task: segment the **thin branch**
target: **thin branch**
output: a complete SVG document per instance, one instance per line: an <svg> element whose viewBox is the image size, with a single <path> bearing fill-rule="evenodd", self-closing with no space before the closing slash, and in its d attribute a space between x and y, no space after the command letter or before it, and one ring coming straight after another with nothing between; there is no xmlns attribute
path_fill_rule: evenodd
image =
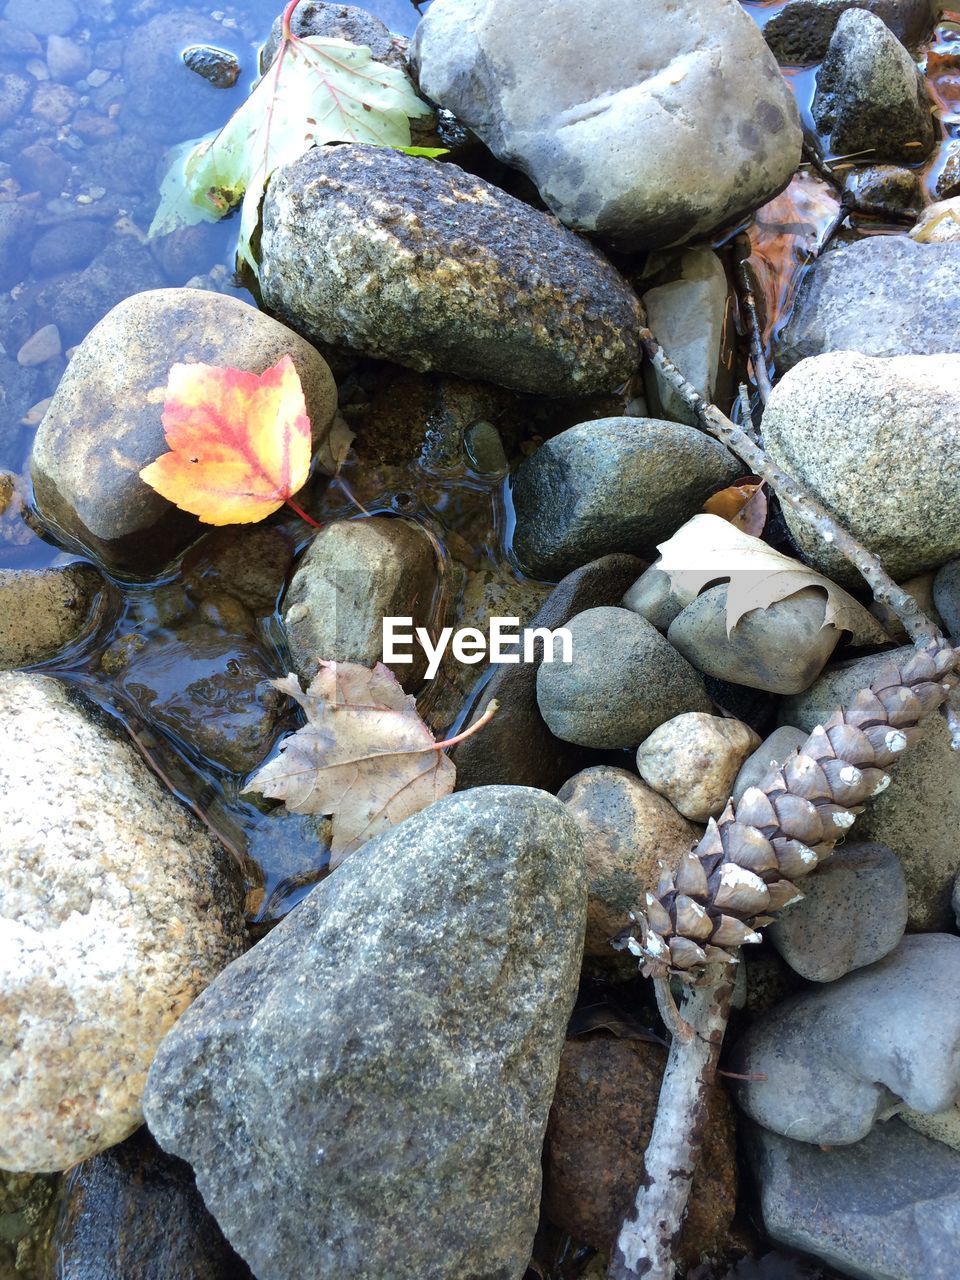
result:
<svg viewBox="0 0 960 1280"><path fill-rule="evenodd" d="M746 233L741 233L734 239L734 251L735 271L740 299L745 313L750 342L750 358L759 395L762 403L766 405L772 388L767 367L762 333L748 264L752 249L749 237Z"/></svg>

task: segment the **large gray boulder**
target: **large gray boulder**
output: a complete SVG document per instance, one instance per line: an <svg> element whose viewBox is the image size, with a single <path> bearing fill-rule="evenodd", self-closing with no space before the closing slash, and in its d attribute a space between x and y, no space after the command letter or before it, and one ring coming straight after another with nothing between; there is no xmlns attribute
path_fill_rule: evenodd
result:
<svg viewBox="0 0 960 1280"><path fill-rule="evenodd" d="M781 63L798 64L819 62L825 54L836 26L843 13L852 8L867 10L881 19L900 40L909 45L915 44L931 28L932 8L928 0L788 0L785 4L771 13L763 28L765 39Z"/></svg>
<svg viewBox="0 0 960 1280"><path fill-rule="evenodd" d="M273 175L264 200L260 283L264 304L281 319L315 340L424 371L437 370L545 395L566 396L613 390L632 373L638 362L638 302L622 277L596 249L543 213L452 164L408 156L395 149L366 146L317 147Z"/></svg>
<svg viewBox="0 0 960 1280"><path fill-rule="evenodd" d="M756 25L734 0L652 0L642 5L616 5L600 0L435 0L417 29L411 52L423 91L473 129L499 158L528 172L548 206L569 226L603 234L633 249L676 244L707 232L766 202L786 185L800 161L801 132L794 100Z"/></svg>
<svg viewBox="0 0 960 1280"><path fill-rule="evenodd" d="M834 351L852 351L875 357L960 352L960 243L922 244L902 235L876 235L833 249L814 261L805 274L788 321L776 346L777 367L785 371L806 357Z"/></svg>
<svg viewBox="0 0 960 1280"><path fill-rule="evenodd" d="M540 1199L540 1154L565 1031L577 987L585 921L586 888L580 832L565 806L544 791L491 786L449 796L360 849L218 982L163 1043L149 1077L145 1107L150 1128L164 1148L191 1162L205 1201L229 1239L258 1275L278 1280L326 1279L451 1280L465 1275L520 1280L529 1259Z"/></svg>
<svg viewBox="0 0 960 1280"><path fill-rule="evenodd" d="M832 510L847 530L876 553L898 581L946 563L960 552L960 354L912 355L876 358L853 351L836 351L806 360L789 371L776 385L764 415L764 440L771 458ZM787 509L786 520L806 559L829 575L850 582L858 577L825 542Z"/></svg>

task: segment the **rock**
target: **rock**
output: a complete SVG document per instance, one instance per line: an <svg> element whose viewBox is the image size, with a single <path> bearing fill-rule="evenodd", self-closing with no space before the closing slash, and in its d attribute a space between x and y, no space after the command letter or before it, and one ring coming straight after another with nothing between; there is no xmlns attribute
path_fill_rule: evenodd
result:
<svg viewBox="0 0 960 1280"><path fill-rule="evenodd" d="M293 562L294 548L289 538L276 527L262 526L220 528L206 536L198 546L184 557L182 568L185 583L193 593L203 597L226 592L256 615L271 614L275 608Z"/></svg>
<svg viewBox="0 0 960 1280"><path fill-rule="evenodd" d="M602 1251L610 1250L644 1176L643 1155L652 1130L667 1053L658 1045L646 1042L594 1036L569 1040L565 1043L547 1134L544 1171L544 1213L560 1229ZM737 1194L736 1153L733 1110L725 1091L717 1085L709 1091L701 1152L675 1257L682 1266L695 1266L704 1254L713 1256L726 1247Z"/></svg>
<svg viewBox="0 0 960 1280"><path fill-rule="evenodd" d="M739 769L750 752L760 745L760 738L749 726L738 720L697 712L687 712L670 719L657 727L641 744L637 752L637 768L645 782L668 800L685 817L701 823L718 816L726 806Z"/></svg>
<svg viewBox="0 0 960 1280"><path fill-rule="evenodd" d="M4 10L4 17L13 24L37 35L43 36L68 34L79 20L79 12L72 0L45 0L41 6L30 0L7 0Z"/></svg>
<svg viewBox="0 0 960 1280"><path fill-rule="evenodd" d="M774 13L762 28L765 38L780 63L799 64L820 62L825 55L839 18L850 8L866 10L880 18L903 43L912 46L928 33L931 23L931 8L927 0L790 0Z"/></svg>
<svg viewBox="0 0 960 1280"><path fill-rule="evenodd" d="M325 3L320 0L302 0L292 15L291 30L294 35L341 39L370 48L372 57L379 61L395 64L404 62L402 51L406 42L393 34L380 19L362 8L343 4ZM273 61L280 46L281 20L279 15L274 21L268 40L260 52L260 68L263 73Z"/></svg>
<svg viewBox="0 0 960 1280"><path fill-rule="evenodd" d="M960 526L954 516L960 502L960 354L874 358L852 352L834 352L803 362L779 380L764 414L764 440L770 456L833 511L847 530L874 551L897 581L935 567L960 554ZM839 553L824 548L821 538L807 532L788 510L784 516L805 557L830 576L839 573Z"/></svg>
<svg viewBox="0 0 960 1280"><path fill-rule="evenodd" d="M336 406L336 390L328 367L316 351L288 329L238 299L184 288L137 293L113 309L76 349L35 438L31 466L39 513L69 540L89 549L111 566L145 573L160 567L197 537L204 526L157 494L138 477L140 469L166 450L161 415L169 368L177 360L189 359L261 372L285 354L291 354L302 382L317 446L326 439Z"/></svg>
<svg viewBox="0 0 960 1280"><path fill-rule="evenodd" d="M960 244L919 244L905 236L869 236L825 253L809 267L798 291L791 316L781 333L776 349L777 368L786 371L806 357L838 350L876 357L960 352Z"/></svg>
<svg viewBox="0 0 960 1280"><path fill-rule="evenodd" d="M207 16L185 8L159 14L135 26L124 42L123 71L127 86L122 102L124 111L130 111L140 118L133 127L141 134L146 128L153 137L174 142L188 136L197 136L223 124L224 107L213 88L188 70L181 57L181 51L187 46L201 44L218 45L224 38L224 28Z"/></svg>
<svg viewBox="0 0 960 1280"><path fill-rule="evenodd" d="M20 348L17 354L17 363L24 367L33 367L42 365L60 355L62 349L59 331L55 325L48 324L35 332Z"/></svg>
<svg viewBox="0 0 960 1280"><path fill-rule="evenodd" d="M235 85L241 73L240 64L235 54L212 45L191 45L183 50L181 56L188 69L202 77L215 87L227 89Z"/></svg>
<svg viewBox="0 0 960 1280"><path fill-rule="evenodd" d="M850 8L841 15L817 77L817 90L812 109L820 134L829 136L828 148L837 155L871 148L878 159L913 161L922 159L933 147L934 133L930 99L913 58L880 18L860 8Z"/></svg>
<svg viewBox="0 0 960 1280"><path fill-rule="evenodd" d="M16 171L22 183L28 191L36 190L48 196L58 197L70 181L71 165L69 161L50 146L41 142L25 147L17 158ZM74 218L68 225L68 231L76 231L81 238L86 232L82 229L87 225Z"/></svg>
<svg viewBox="0 0 960 1280"><path fill-rule="evenodd" d="M622 605L644 617L664 634L680 611L696 597L685 590L676 590L671 584L670 575L658 568L660 557L643 573L624 595Z"/></svg>
<svg viewBox="0 0 960 1280"><path fill-rule="evenodd" d="M11 202L0 203L0 288L8 289L22 279L25 273L24 250L29 243L34 216L32 211L25 207Z"/></svg>
<svg viewBox="0 0 960 1280"><path fill-rule="evenodd" d="M921 1276L950 1276L956 1268L956 1240L960 1229L960 1154L911 1131L893 1119L853 1146L827 1150L755 1129L751 1131L752 1166L759 1184L764 1226L773 1240L812 1255L843 1272L873 1280L914 1280Z"/></svg>
<svg viewBox="0 0 960 1280"><path fill-rule="evenodd" d="M52 80L64 83L73 83L85 76L90 69L91 59L89 48L63 35L51 34L47 41L46 60Z"/></svg>
<svg viewBox="0 0 960 1280"><path fill-rule="evenodd" d="M714 402L727 304L727 279L723 264L711 249L687 249L680 256L680 278L648 290L641 296L648 322L666 354L683 372L686 378L706 401ZM643 369L648 402L656 415L697 426L696 416L657 370L647 362Z"/></svg>
<svg viewBox="0 0 960 1280"><path fill-rule="evenodd" d="M944 623L947 633L953 637L960 637L960 558L949 562L938 570L933 583L933 598L937 611Z"/></svg>
<svg viewBox="0 0 960 1280"><path fill-rule="evenodd" d="M2 752L0 913L5 920L0 992L0 1036L7 1047L0 1069L0 1167L30 1171L61 1170L122 1140L137 1127L146 1072L160 1040L199 991L244 948L242 886L234 864L206 829L160 785L129 741L101 728L58 682L44 676L9 673L0 676L0 712L5 728Z"/></svg>
<svg viewBox="0 0 960 1280"><path fill-rule="evenodd" d="M51 1275L50 1245L57 1218L62 1179L59 1175L37 1175L0 1172L0 1213L4 1227L0 1235L0 1274L7 1280L44 1280Z"/></svg>
<svg viewBox="0 0 960 1280"><path fill-rule="evenodd" d="M699 510L710 493L735 479L742 468L722 446L691 426L643 418L613 417L579 423L548 440L517 470L512 490L516 517L513 548L522 566L533 576L555 578L600 555L617 550L650 555L657 544Z"/></svg>
<svg viewBox="0 0 960 1280"><path fill-rule="evenodd" d="M842 635L832 624L824 626L825 592L819 587L808 587L762 610L753 610L742 616L728 636L726 620L728 585L721 584L705 591L679 613L666 632L670 643L698 670L723 680L776 693L797 693L808 687L819 675Z"/></svg>
<svg viewBox="0 0 960 1280"><path fill-rule="evenodd" d="M0 670L24 666L45 660L93 629L107 612L110 590L105 580L93 566L81 563L46 569L0 569Z"/></svg>
<svg viewBox="0 0 960 1280"><path fill-rule="evenodd" d="M295 670L305 682L314 679L319 659L357 662L371 667L383 658L383 617L413 617L413 626L429 627L434 617L440 572L432 543L419 526L406 520L382 517L329 523L315 535L299 563L282 602L282 613ZM414 689L422 682L428 660L419 645L412 645L412 664L388 663L406 689Z"/></svg>
<svg viewBox="0 0 960 1280"><path fill-rule="evenodd" d="M856 838L880 841L897 851L907 884L909 909L908 928L915 931L952 928L950 901L951 885L960 868L960 848L956 839L960 822L960 774L944 718L937 713L928 718L919 741L906 752L893 770L890 788L872 800L857 821ZM835 708L851 701L859 689L870 685L886 667L890 654L879 654L831 667L805 694L785 701L780 716L808 731L825 721ZM954 708L960 710L960 694L953 693ZM895 651L893 656L911 653L912 649Z"/></svg>
<svg viewBox="0 0 960 1280"><path fill-rule="evenodd" d="M4 72L0 73L0 127L16 120L30 95L31 83L26 77L15 72Z"/></svg>
<svg viewBox="0 0 960 1280"><path fill-rule="evenodd" d="M41 82L34 91L31 102L31 115L48 126L61 126L66 124L75 113L79 105L79 95L67 86L48 82Z"/></svg>
<svg viewBox="0 0 960 1280"><path fill-rule="evenodd" d="M365 845L215 983L165 1040L150 1072L145 1107L151 1129L164 1148L191 1162L205 1202L255 1273L285 1280L320 1274L327 1280L353 1280L364 1273L439 1279L466 1274L520 1278L528 1262L540 1197L540 1153L568 1018L577 988L586 896L579 832L563 805L543 792L498 786L449 796ZM303 1231L304 1222L323 1222L323 1230Z"/></svg>
<svg viewBox="0 0 960 1280"><path fill-rule="evenodd" d="M802 730L790 725L782 725L773 731L745 761L738 772L730 793L736 804L747 787L758 785L772 765L782 765L788 757L803 744L808 736L808 731Z"/></svg>
<svg viewBox="0 0 960 1280"><path fill-rule="evenodd" d="M797 973L814 982L832 982L848 973L880 960L898 945L907 923L907 888L897 855L883 844L852 842L842 845L802 884L803 900L785 910L764 934Z"/></svg>
<svg viewBox="0 0 960 1280"><path fill-rule="evenodd" d="M898 1119L915 1131L946 1145L960 1152L960 1102L944 1111L935 1115L928 1115L906 1107L898 1112Z"/></svg>
<svg viewBox="0 0 960 1280"><path fill-rule="evenodd" d="M274 313L312 339L423 371L433 369L551 396L579 395L612 390L629 376L637 364L638 304L627 284L598 251L548 217L450 163L439 164L385 147L318 147L273 175L264 200L261 281L264 302Z"/></svg>
<svg viewBox="0 0 960 1280"><path fill-rule="evenodd" d="M952 1105L960 1093L960 1010L953 996L960 977L960 938L945 933L907 936L881 960L833 982L791 998L754 1023L733 1050L731 1070L751 1078L736 1082L736 1099L749 1116L767 1128L803 1142L837 1145L859 1142L893 1101L900 1098L915 1109L932 1115ZM838 931L849 927L843 916L834 923Z"/></svg>
<svg viewBox="0 0 960 1280"><path fill-rule="evenodd" d="M646 620L626 609L603 607L584 610L570 621L573 661L542 664L537 673L537 699L540 712L554 736L585 746L604 749L634 746L666 720L688 710L709 710L711 705L700 677Z"/></svg>
<svg viewBox="0 0 960 1280"><path fill-rule="evenodd" d="M496 698L500 706L493 720L481 732L453 749L452 755L457 767L457 785L459 789L509 782L555 791L587 762L585 750L552 736L538 709L536 681L542 650L538 645L535 663L498 666L483 690L483 696L471 719L477 719L489 699ZM573 617L587 609L616 604L642 565L635 557L621 554L602 557L564 577L528 625L552 629L567 625Z"/></svg>
<svg viewBox="0 0 960 1280"><path fill-rule="evenodd" d="M958 928L960 928L960 874L954 883L951 902Z"/></svg>
<svg viewBox="0 0 960 1280"><path fill-rule="evenodd" d="M35 294L35 311L55 323L67 345L80 344L88 333L110 310L141 290L161 289L165 280L149 249L133 237L117 235L110 239L104 249L84 268L45 279Z"/></svg>
<svg viewBox="0 0 960 1280"><path fill-rule="evenodd" d="M160 1151L144 1127L123 1143L81 1164L71 1175L69 1194L57 1230L58 1280L177 1280L253 1280L250 1271L227 1243L198 1192L190 1166Z"/></svg>
<svg viewBox="0 0 960 1280"><path fill-rule="evenodd" d="M630 912L643 905L646 893L654 890L660 877L660 861L674 867L700 838L701 830L680 816L670 803L634 775L623 769L602 765L588 768L570 778L558 792L558 798L567 805L582 831L588 886L588 895L585 955L611 958L610 940L631 924Z"/></svg>
<svg viewBox="0 0 960 1280"><path fill-rule="evenodd" d="M44 276L85 266L104 248L108 233L105 227L94 222L81 222L74 220L51 228L38 238L30 255L30 267L35 274Z"/></svg>
<svg viewBox="0 0 960 1280"><path fill-rule="evenodd" d="M438 0L419 25L410 51L424 92L476 132L496 156L531 176L546 204L568 225L607 236L630 250L674 244L705 234L766 202L786 185L800 161L801 137L796 108L761 34L739 6L724 0L705 0L676 7L662 0L639 9L612 9L601 0L568 0L545 7L536 0ZM750 63L751 77L738 77L731 68Z"/></svg>
<svg viewBox="0 0 960 1280"><path fill-rule="evenodd" d="M910 238L921 243L936 244L960 241L960 197L955 197L926 206L915 226L908 232Z"/></svg>
<svg viewBox="0 0 960 1280"><path fill-rule="evenodd" d="M936 575L934 571L929 571L897 584L901 589L912 598L937 629L944 631L944 623L935 606L933 596L933 586ZM890 639L901 644L905 643L909 638L906 630L899 618L889 606L875 600L870 606L870 611L880 622Z"/></svg>
<svg viewBox="0 0 960 1280"><path fill-rule="evenodd" d="M851 168L844 179L843 193L856 209L865 212L898 217L906 213L916 216L920 198L920 188L917 173L909 169L887 164L878 164L860 168Z"/></svg>

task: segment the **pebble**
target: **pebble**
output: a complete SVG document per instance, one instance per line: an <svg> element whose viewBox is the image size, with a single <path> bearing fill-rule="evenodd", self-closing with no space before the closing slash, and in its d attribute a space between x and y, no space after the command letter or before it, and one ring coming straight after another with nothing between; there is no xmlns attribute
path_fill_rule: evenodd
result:
<svg viewBox="0 0 960 1280"><path fill-rule="evenodd" d="M0 1035L8 1047L0 1067L0 1167L44 1172L64 1169L124 1139L141 1123L141 1097L148 1066L163 1035L211 978L243 950L242 886L235 866L222 847L155 777L127 738L99 726L61 683L39 674L0 674L0 712L5 728L0 757L0 862L0 913L6 921L0 975Z"/></svg>
<svg viewBox="0 0 960 1280"><path fill-rule="evenodd" d="M566 808L547 793L519 787L490 787L448 796L364 846L214 984L161 1045L150 1072L144 1105L150 1129L163 1148L192 1164L202 1196L226 1235L255 1273L279 1280L355 1280L377 1259L396 1260L376 1270L447 1280L466 1275L521 1276L529 1260L540 1202L542 1145L567 1023L578 986L586 897L580 835ZM323 1222L323 1230L304 1230L304 1222Z"/></svg>
<svg viewBox="0 0 960 1280"><path fill-rule="evenodd" d="M69 84L83 78L90 69L91 59L89 48L61 35L51 34L47 41L46 63L52 78L57 81Z"/></svg>
<svg viewBox="0 0 960 1280"><path fill-rule="evenodd" d="M852 841L842 845L802 883L803 900L784 910L764 934L795 971L810 981L827 983L885 957L899 942L907 925L907 888L897 855L883 844Z"/></svg>
<svg viewBox="0 0 960 1280"><path fill-rule="evenodd" d="M696 712L687 712L666 721L641 743L637 753L637 767L641 777L656 791L667 798L680 814L696 822L705 822L711 817L718 817L726 806L737 774L747 755L760 745L760 738L749 726L738 720Z"/></svg>
<svg viewBox="0 0 960 1280"><path fill-rule="evenodd" d="M742 468L723 447L691 426L652 419L617 417L582 422L550 438L517 469L512 490L516 521L512 547L521 565L531 576L554 578L600 555L619 550L648 555L685 520L700 510L708 495L735 479Z"/></svg>
<svg viewBox="0 0 960 1280"><path fill-rule="evenodd" d="M787 758L805 742L808 736L808 732L791 725L781 725L770 734L742 764L731 789L731 796L737 804L747 787L759 785L771 767L783 764Z"/></svg>
<svg viewBox="0 0 960 1280"><path fill-rule="evenodd" d="M585 769L568 780L558 792L558 798L567 805L583 835L588 891L585 955L611 958L611 939L631 925L631 913L644 906L646 893L654 891L661 875L661 863L674 867L700 838L701 829L680 816L670 803L632 773L612 766L600 765Z"/></svg>
<svg viewBox="0 0 960 1280"><path fill-rule="evenodd" d="M880 961L787 1000L755 1022L732 1050L730 1070L751 1078L738 1080L734 1090L740 1106L763 1127L802 1142L835 1145L855 1143L867 1135L891 1104L899 1099L922 1113L937 1114L953 1104L960 1094L960 1009L954 996L960 977L960 937L936 933L907 936ZM841 931L849 926L842 916L834 924Z"/></svg>
<svg viewBox="0 0 960 1280"><path fill-rule="evenodd" d="M638 301L623 279L600 252L546 215L454 165L408 156L394 149L368 146L318 147L273 174L264 202L261 279L264 304L280 318L314 340L423 371L435 370L555 397L613 390L629 377L638 363Z"/></svg>
<svg viewBox="0 0 960 1280"><path fill-rule="evenodd" d="M879 160L921 161L934 145L934 130L930 100L913 58L880 18L858 7L846 10L840 17L817 77L817 90L812 109L820 134L829 136L828 148L835 154L850 154L870 149Z"/></svg>
<svg viewBox="0 0 960 1280"><path fill-rule="evenodd" d="M48 324L36 331L20 348L17 354L17 363L24 367L33 367L41 365L61 354L62 348L60 334L56 325Z"/></svg>
<svg viewBox="0 0 960 1280"><path fill-rule="evenodd" d="M908 233L910 238L921 243L940 244L960 241L960 196L927 205L917 223Z"/></svg>
<svg viewBox="0 0 960 1280"><path fill-rule="evenodd" d="M101 574L91 565L74 564L46 569L0 568L0 669L4 670L44 661L90 632L102 619L108 609L109 589Z"/></svg>
<svg viewBox="0 0 960 1280"><path fill-rule="evenodd" d="M771 460L788 472L833 511L847 530L879 556L897 582L940 565L960 554L960 525L954 516L960 504L960 354L912 355L878 358L851 351L829 353L802 362L779 379L764 413L764 440ZM806 559L829 576L851 584L860 576L787 508L783 515ZM915 246L915 251L936 253L938 246Z"/></svg>
<svg viewBox="0 0 960 1280"><path fill-rule="evenodd" d="M193 72L199 75L217 88L229 89L235 85L241 73L240 64L235 54L212 45L192 45L182 50L181 56L185 65Z"/></svg>
<svg viewBox="0 0 960 1280"><path fill-rule="evenodd" d="M137 128L164 142L178 143L189 137L197 137L222 126L225 117L223 102L207 83L186 68L180 52L190 45L206 44L218 46L224 37L223 28L203 13L185 8L172 8L134 24L121 44L123 77L126 83L122 101L124 110L141 118ZM109 65L97 57L98 65Z"/></svg>
<svg viewBox="0 0 960 1280"><path fill-rule="evenodd" d="M530 175L546 204L569 226L605 236L629 250L669 245L699 237L766 202L786 185L800 160L801 131L794 101L755 23L739 8L722 0L651 0L641 8L611 6L603 0L548 6L529 0L436 0L417 28L410 54L423 92L476 132L498 158ZM738 75L734 68L750 65L751 76Z"/></svg>
<svg viewBox="0 0 960 1280"><path fill-rule="evenodd" d="M602 607L585 610L570 621L569 630L572 640L572 662L542 663L537 674L537 699L540 712L551 732L557 737L584 746L603 749L634 747L666 720L688 710L710 710L711 704L700 676L646 620L623 608Z"/></svg>
<svg viewBox="0 0 960 1280"><path fill-rule="evenodd" d="M960 1153L911 1131L898 1120L890 1120L856 1144L826 1150L751 1127L749 1160L759 1185L764 1227L775 1241L817 1258L844 1274L872 1280L916 1280L956 1274L956 1244L960 1230Z"/></svg>

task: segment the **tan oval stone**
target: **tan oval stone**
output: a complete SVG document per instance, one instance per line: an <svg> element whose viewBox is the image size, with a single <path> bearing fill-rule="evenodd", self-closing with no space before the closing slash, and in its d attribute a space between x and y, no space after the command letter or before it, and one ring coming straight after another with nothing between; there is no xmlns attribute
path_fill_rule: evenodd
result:
<svg viewBox="0 0 960 1280"><path fill-rule="evenodd" d="M749 726L738 720L696 712L679 715L659 726L637 749L637 768L644 780L656 791L667 798L683 816L699 822L705 822L723 811L743 761L760 745L761 739Z"/></svg>

